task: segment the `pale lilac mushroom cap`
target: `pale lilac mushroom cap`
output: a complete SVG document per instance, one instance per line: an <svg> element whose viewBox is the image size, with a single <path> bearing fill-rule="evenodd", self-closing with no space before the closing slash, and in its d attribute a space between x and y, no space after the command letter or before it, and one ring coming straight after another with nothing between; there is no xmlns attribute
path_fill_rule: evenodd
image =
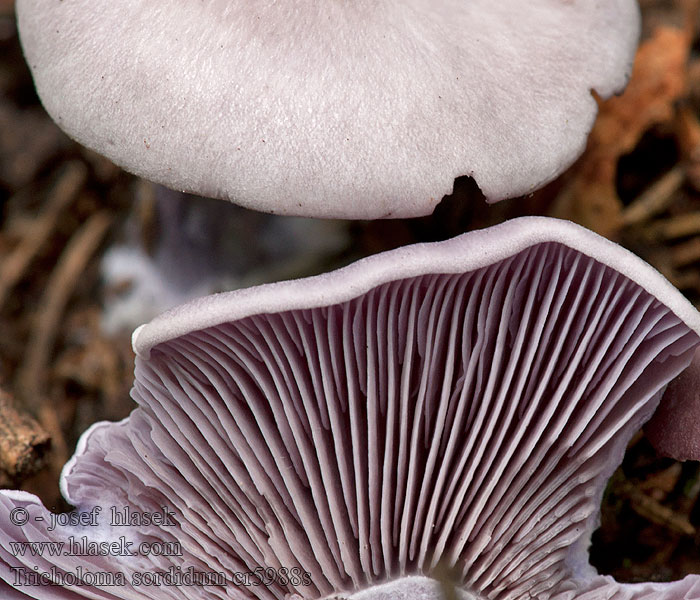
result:
<svg viewBox="0 0 700 600"><path fill-rule="evenodd" d="M490 201L529 193L557 176L581 154L597 110L592 90L604 98L622 90L631 71L640 25L639 9L635 0L522 0L405 0L393 2L281 2L226 0L144 2L140 0L16 0L21 41L42 102L53 119L72 137L136 174L177 189L225 199L266 212L340 218L406 217L430 214L458 176L472 176Z"/></svg>
<svg viewBox="0 0 700 600"><path fill-rule="evenodd" d="M682 461L689 460L700 461L700 351L696 351L691 365L669 384L663 397L663 401L645 428L645 433L659 453Z"/></svg>
<svg viewBox="0 0 700 600"><path fill-rule="evenodd" d="M123 422L95 424L82 438L62 477L62 493L83 515L100 505L106 515L112 506L140 514L169 511L174 525L119 528L106 525L47 531L47 510L30 493L0 492L0 583L1 597L51 599L348 598L354 600L439 600L452 585L457 599L627 600L700 598L700 577L693 575L672 583L620 584L589 566L587 549L607 479L621 460L627 442L654 410L667 383L686 368L700 342L700 314L652 268L623 249L573 224L544 218L525 218L440 243L416 245L374 256L330 274L209 297L167 313L135 332L136 372L132 395L140 406ZM11 544L21 541L65 541L68 535L106 542L124 536L137 550L143 542L178 543L183 549L179 556L19 556ZM81 567L84 573L122 573L124 585L24 585L22 573L51 573L58 584ZM139 584L146 573L172 577L159 587ZM249 573L267 575L267 585L236 585ZM10 521L17 508L26 510L30 521L21 528ZM170 584L186 572L202 583Z"/></svg>

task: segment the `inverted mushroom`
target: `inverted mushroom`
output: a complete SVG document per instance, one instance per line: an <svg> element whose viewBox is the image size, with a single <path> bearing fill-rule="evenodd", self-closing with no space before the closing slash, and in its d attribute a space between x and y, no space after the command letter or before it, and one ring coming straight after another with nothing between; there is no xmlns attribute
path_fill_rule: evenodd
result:
<svg viewBox="0 0 700 600"><path fill-rule="evenodd" d="M17 0L17 14L23 48L42 102L55 121L71 136L134 173L177 189L229 200L267 212L342 218L406 217L429 214L460 175L472 176L490 201L528 193L559 175L581 152L597 110L591 90L604 98L622 89L630 72L639 31L638 7L634 0L595 2L548 0L493 2L489 0L291 3L218 0L194 2L118 0L62 1Z"/></svg>
<svg viewBox="0 0 700 600"><path fill-rule="evenodd" d="M33 598L220 598L349 597L359 600L412 597L438 599L447 584L463 599L486 598L700 598L700 578L690 575L680 582L628 585L597 574L588 563L587 548L606 481L622 457L627 441L653 411L666 384L687 366L700 342L700 314L653 269L623 249L573 224L542 218L525 218L444 242L412 246L372 257L327 275L212 296L171 311L135 332L136 374L133 395L139 406L126 421L96 424L83 437L62 478L62 492L82 516L127 508L133 514L171 513L171 524L111 528L106 525L46 529L49 514L34 496L19 492L0 493L0 575L7 591ZM63 541L70 535L105 542L125 537L135 550L143 543L180 544L179 556L19 556L16 542ZM32 573L46 573L60 583L78 570L121 574L125 585L32 586ZM175 586L173 582L184 573L203 574L201 584ZM252 573L268 577L265 585L240 583ZM18 508L27 513L27 526L11 523ZM159 587L141 584L145 573L161 577Z"/></svg>

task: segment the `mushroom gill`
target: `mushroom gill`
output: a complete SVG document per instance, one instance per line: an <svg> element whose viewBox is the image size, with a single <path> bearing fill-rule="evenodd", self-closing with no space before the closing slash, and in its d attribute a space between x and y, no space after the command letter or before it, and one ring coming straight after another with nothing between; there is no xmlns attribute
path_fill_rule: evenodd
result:
<svg viewBox="0 0 700 600"><path fill-rule="evenodd" d="M136 333L137 362L133 396L139 406L126 421L91 427L64 472L63 492L82 514L99 504L105 517L99 526L47 529L48 514L35 497L17 491L0 494L0 574L7 589L34 598L285 598L291 594L306 599L355 595L357 599L441 598L447 587L462 598L699 598L699 582L695 575L671 584L626 585L596 574L588 563L587 548L606 480L622 458L626 442L655 409L665 385L688 365L699 342L697 313L652 269L616 246L570 224L544 219L528 219L437 244L410 247L375 257L329 275L222 295L174 311ZM19 556L17 542L65 541L69 535L104 542L124 537L134 551L152 542L179 544L181 555ZM17 578L19 571L51 574L59 583L81 566L84 572L121 573L124 585L41 586ZM171 513L171 525L109 526L107 516L115 508L137 514ZM12 524L12 510L25 509L29 522L21 527ZM144 573L161 574L158 585L143 585ZM186 573L203 574L198 583L181 584ZM249 308L287 302L279 312ZM188 332L167 328L175 322L190 324Z"/></svg>

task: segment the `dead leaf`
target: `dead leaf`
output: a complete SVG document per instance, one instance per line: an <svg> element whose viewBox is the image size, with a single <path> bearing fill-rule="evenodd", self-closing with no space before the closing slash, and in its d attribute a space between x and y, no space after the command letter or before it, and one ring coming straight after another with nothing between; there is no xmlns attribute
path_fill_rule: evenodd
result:
<svg viewBox="0 0 700 600"><path fill-rule="evenodd" d="M691 40L686 31L669 27L658 27L651 38L641 45L637 54L631 79L624 93L601 103L598 117L589 138L586 151L572 170L571 177L555 202L553 216L565 216L608 237L616 237L621 225L623 207L616 190L617 165L620 157L632 151L647 130L656 125L671 122L675 115L674 103L686 93L687 69Z"/></svg>

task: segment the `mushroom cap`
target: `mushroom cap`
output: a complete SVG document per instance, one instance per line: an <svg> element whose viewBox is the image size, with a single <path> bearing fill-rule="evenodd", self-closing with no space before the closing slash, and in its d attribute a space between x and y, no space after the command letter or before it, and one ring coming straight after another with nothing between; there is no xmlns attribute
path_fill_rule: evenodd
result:
<svg viewBox="0 0 700 600"><path fill-rule="evenodd" d="M16 0L22 44L40 96L49 114L71 136L136 174L177 189L220 198L267 212L326 217L359 218L407 217L429 214L459 176L472 176L490 201L529 193L557 176L580 155L597 110L591 89L604 98L623 89L630 72L641 23L635 0L579 1L404 0L400 2L314 2L294 3L218 0L195 2L119 0L63 1Z"/></svg>
<svg viewBox="0 0 700 600"><path fill-rule="evenodd" d="M621 460L627 441L654 410L666 384L687 366L700 343L699 314L657 272L619 247L570 223L530 217L435 244L422 244L372 257L329 275L225 294L175 310L134 334L137 357L133 396L139 406L124 422L96 424L83 436L62 477L62 492L81 511L127 507L137 514L172 512L173 526L46 528L47 512L30 493L0 491L0 582L33 598L274 598L351 598L355 600L438 600L451 588L460 600L522 598L608 600L698 598L699 576L672 583L619 584L592 571L586 552L606 480ZM138 549L143 542L180 543L180 555L90 556L20 556L11 545L19 541L63 541L69 535L107 541L123 536ZM15 579L20 564L31 572L75 572L79 564L89 571L121 572L127 584L120 586L35 586ZM223 575L226 585L130 585L136 575L190 571ZM269 585L236 584L242 576L264 573ZM10 521L17 507L27 511L28 524L19 528Z"/></svg>
<svg viewBox="0 0 700 600"><path fill-rule="evenodd" d="M645 427L645 433L658 452L664 455L681 461L690 460L700 461L700 352L696 352L691 365L669 384L664 395L659 407Z"/></svg>

